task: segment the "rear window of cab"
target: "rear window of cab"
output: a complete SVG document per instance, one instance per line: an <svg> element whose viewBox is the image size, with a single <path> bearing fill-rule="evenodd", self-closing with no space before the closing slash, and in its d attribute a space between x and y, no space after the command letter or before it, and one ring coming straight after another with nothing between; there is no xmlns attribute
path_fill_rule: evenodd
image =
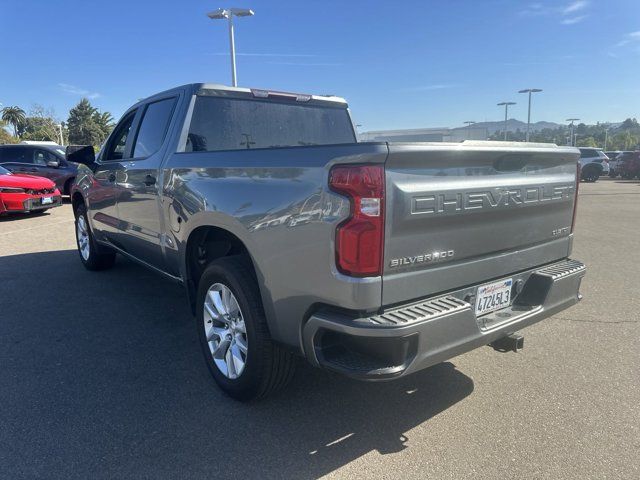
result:
<svg viewBox="0 0 640 480"><path fill-rule="evenodd" d="M197 95L189 130L185 152L233 150L355 143L356 139L347 109L343 106L324 106L251 99L228 98Z"/></svg>

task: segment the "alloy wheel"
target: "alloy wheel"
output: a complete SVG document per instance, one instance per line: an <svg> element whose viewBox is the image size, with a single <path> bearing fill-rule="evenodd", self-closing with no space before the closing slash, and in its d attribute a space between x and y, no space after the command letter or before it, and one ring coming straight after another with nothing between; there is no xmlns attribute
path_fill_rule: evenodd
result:
<svg viewBox="0 0 640 480"><path fill-rule="evenodd" d="M90 251L90 246L88 228L86 221L83 215L81 215L77 218L76 227L76 232L79 250L82 257L86 262L89 259Z"/></svg>
<svg viewBox="0 0 640 480"><path fill-rule="evenodd" d="M209 288L205 297L204 307L204 327L206 339L215 364L223 375L231 379L237 379L242 373L246 364L248 343L246 329L243 315L235 295L225 284L215 283Z"/></svg>

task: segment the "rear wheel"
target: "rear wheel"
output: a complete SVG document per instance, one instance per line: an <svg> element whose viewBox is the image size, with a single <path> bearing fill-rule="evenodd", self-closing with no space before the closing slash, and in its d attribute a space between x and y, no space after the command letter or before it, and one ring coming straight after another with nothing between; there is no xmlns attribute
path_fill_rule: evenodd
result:
<svg viewBox="0 0 640 480"><path fill-rule="evenodd" d="M583 170L582 179L586 182L592 183L597 181L599 177L599 173L597 169L593 168L587 168Z"/></svg>
<svg viewBox="0 0 640 480"><path fill-rule="evenodd" d="M75 228L78 251L82 264L89 270L94 271L107 269L113 266L115 259L115 252L111 251L104 251L104 248L99 248L94 240L87 218L87 213L85 205L79 205L75 211Z"/></svg>
<svg viewBox="0 0 640 480"><path fill-rule="evenodd" d="M208 369L217 384L223 391L236 400L248 401L263 397L285 386L293 376L295 364L294 356L271 341L257 283L245 258L239 256L223 257L210 264L203 273L198 287L196 326Z"/></svg>

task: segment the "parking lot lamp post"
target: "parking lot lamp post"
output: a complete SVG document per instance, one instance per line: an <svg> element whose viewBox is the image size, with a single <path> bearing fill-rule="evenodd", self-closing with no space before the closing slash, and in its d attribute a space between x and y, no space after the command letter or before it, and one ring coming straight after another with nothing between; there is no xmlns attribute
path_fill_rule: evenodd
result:
<svg viewBox="0 0 640 480"><path fill-rule="evenodd" d="M570 146L575 146L574 133L574 122L581 120L578 118L568 118L570 119L566 119L566 121L571 122L569 126L570 130Z"/></svg>
<svg viewBox="0 0 640 480"><path fill-rule="evenodd" d="M464 121L466 122L462 122L467 125L467 138L470 138L470 131L471 125L472 125L478 122L472 121Z"/></svg>
<svg viewBox="0 0 640 480"><path fill-rule="evenodd" d="M603 150L606 151L607 147L608 138L608 134L609 128L605 129L605 134L604 145Z"/></svg>
<svg viewBox="0 0 640 480"><path fill-rule="evenodd" d="M504 141L507 141L507 130L508 112L508 108L510 105L514 105L517 103L515 102L503 102L496 104L499 106L504 106L505 108L504 129Z"/></svg>
<svg viewBox="0 0 640 480"><path fill-rule="evenodd" d="M62 124L56 124L57 128L58 127L60 139L60 145L63 146L64 146L63 129L63 128Z"/></svg>
<svg viewBox="0 0 640 480"><path fill-rule="evenodd" d="M217 19L227 19L228 21L230 46L231 66L232 87L236 87L237 85L235 51L233 16L241 17L246 16L253 16L254 14L253 10L249 9L232 8L228 9L218 9L207 14L208 17L214 20Z"/></svg>
<svg viewBox="0 0 640 480"><path fill-rule="evenodd" d="M534 88L530 89L524 89L517 92L520 93L528 93L528 111L526 137L526 142L530 141L529 140L530 132L530 128L531 106L531 94L534 93L542 92L542 89L539 89Z"/></svg>

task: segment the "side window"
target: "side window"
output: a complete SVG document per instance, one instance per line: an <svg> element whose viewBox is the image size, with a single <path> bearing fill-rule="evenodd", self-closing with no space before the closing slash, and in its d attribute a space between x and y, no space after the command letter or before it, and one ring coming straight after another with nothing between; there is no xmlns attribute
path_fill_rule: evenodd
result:
<svg viewBox="0 0 640 480"><path fill-rule="evenodd" d="M46 150L34 149L33 162L34 163L41 166L46 166L48 161L57 161L57 159L54 155L49 152L45 151Z"/></svg>
<svg viewBox="0 0 640 480"><path fill-rule="evenodd" d="M129 135L136 111L131 112L117 125L111 138L104 156L104 160L122 160L124 157L127 140Z"/></svg>
<svg viewBox="0 0 640 480"><path fill-rule="evenodd" d="M151 103L147 106L138 131L134 148L133 157L138 158L148 157L159 150L164 140L176 101L175 97Z"/></svg>
<svg viewBox="0 0 640 480"><path fill-rule="evenodd" d="M11 147L5 147L1 149L0 157L0 161L2 162L33 163L32 150L33 149L17 146Z"/></svg>

